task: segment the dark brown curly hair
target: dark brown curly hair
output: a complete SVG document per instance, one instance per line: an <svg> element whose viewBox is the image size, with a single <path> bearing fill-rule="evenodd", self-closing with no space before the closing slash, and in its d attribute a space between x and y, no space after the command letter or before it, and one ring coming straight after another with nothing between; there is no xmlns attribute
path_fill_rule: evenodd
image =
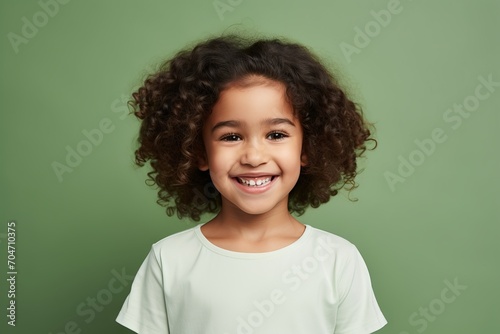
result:
<svg viewBox="0 0 500 334"><path fill-rule="evenodd" d="M377 142L370 135L369 125L363 118L361 108L349 98L334 77L314 54L302 45L280 39L253 39L232 35L207 40L180 52L162 64L157 72L148 76L141 87L132 94L133 99L129 103L135 115L142 121L138 141L140 145L135 152L135 164L142 166L149 161L152 169L148 174L147 185L158 185L158 203L166 208L167 215L172 216L176 211L179 218L186 216L198 222L202 213L217 213L221 206L220 195L211 183L209 172L198 170L200 157L206 157L201 133L203 125L223 90L249 76L256 75L283 83L286 88L286 96L302 125L304 134L303 149L307 156L307 165L302 168L298 182L289 194L289 212L301 215L308 206L315 207L327 202L344 187L350 191L357 186L354 180L357 173L356 159L365 152L367 141Z"/></svg>

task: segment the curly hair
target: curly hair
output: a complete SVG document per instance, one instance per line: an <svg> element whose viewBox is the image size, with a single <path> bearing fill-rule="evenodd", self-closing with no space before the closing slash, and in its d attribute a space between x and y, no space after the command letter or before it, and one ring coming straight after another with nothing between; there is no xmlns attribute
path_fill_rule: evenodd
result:
<svg viewBox="0 0 500 334"><path fill-rule="evenodd" d="M357 173L356 159L366 150L367 141L377 142L373 139L360 107L349 98L336 79L314 54L302 45L280 39L252 39L232 35L210 39L177 53L174 57L161 64L157 72L148 76L141 87L132 94L133 99L129 103L134 114L142 121L138 139L139 147L135 152L135 163L140 167L149 161L152 169L148 174L147 185L158 185L158 204L165 206L168 216L188 217L197 222L202 214L219 212L221 205L220 194L213 188L208 171L200 171L198 167L200 159L205 153L201 130L223 90L238 82L255 75L283 83L286 88L286 96L302 126L304 135L303 149L307 156L307 165L302 168L298 181L289 195L288 208L291 213L303 214L308 206L315 208L326 202L342 188L351 190L358 186L354 180Z"/></svg>

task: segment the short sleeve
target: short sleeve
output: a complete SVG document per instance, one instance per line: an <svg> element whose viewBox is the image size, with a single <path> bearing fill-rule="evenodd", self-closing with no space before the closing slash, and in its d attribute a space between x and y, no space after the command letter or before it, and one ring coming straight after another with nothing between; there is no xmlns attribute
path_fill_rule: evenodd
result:
<svg viewBox="0 0 500 334"><path fill-rule="evenodd" d="M139 269L132 284L130 293L126 299L116 320L120 324L139 334L169 334L166 305L164 294L162 269L153 249L151 250Z"/></svg>
<svg viewBox="0 0 500 334"><path fill-rule="evenodd" d="M335 334L367 334L375 332L384 326L387 322L382 313L377 303L372 287L368 270L364 261L361 255L355 246L352 246L351 253L345 264L339 279L339 294L340 299L337 314L337 320L335 330Z"/></svg>

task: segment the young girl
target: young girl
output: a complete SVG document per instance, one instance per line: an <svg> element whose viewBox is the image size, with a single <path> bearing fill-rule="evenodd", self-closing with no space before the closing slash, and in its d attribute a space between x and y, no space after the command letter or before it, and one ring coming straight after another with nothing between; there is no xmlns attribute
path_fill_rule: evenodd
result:
<svg viewBox="0 0 500 334"><path fill-rule="evenodd" d="M159 203L167 207L167 214L199 220L202 213L216 213L215 217L206 223L167 237L155 243L139 270L117 321L135 332L143 334L249 334L254 333L285 334L370 334L385 325L386 321L377 304L365 263L355 246L341 237L299 222L291 213L302 214L308 206L315 207L327 202L342 188L355 186L356 160L365 150L370 133L359 109L347 96L327 69L304 46L275 39L254 41L234 36L211 39L179 53L146 80L141 88L133 94L135 115L142 120L136 163L142 167L148 160L153 168L148 177L159 187Z"/></svg>

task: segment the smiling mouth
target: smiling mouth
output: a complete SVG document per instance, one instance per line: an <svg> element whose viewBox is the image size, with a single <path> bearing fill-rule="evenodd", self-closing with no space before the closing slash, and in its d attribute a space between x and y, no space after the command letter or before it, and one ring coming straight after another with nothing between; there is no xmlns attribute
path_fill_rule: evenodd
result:
<svg viewBox="0 0 500 334"><path fill-rule="evenodd" d="M259 187L264 186L270 183L274 180L275 176L267 176L269 177L251 178L246 178L238 177L234 178L241 184L250 187Z"/></svg>

